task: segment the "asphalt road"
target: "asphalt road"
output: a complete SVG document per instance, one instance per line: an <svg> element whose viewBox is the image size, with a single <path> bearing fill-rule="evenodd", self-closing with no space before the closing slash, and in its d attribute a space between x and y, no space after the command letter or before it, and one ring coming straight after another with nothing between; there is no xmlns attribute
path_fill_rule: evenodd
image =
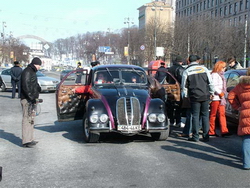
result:
<svg viewBox="0 0 250 188"><path fill-rule="evenodd" d="M226 138L219 137L211 138L209 142L205 143L201 142L196 143L187 141L186 138L177 138L175 133L182 132L181 128L172 127L171 134L168 140L156 142L145 136L127 137L115 134L102 136L100 143L96 143L88 144L83 142L81 121L69 122L57 122L54 93L44 93L39 96L45 101L41 105L41 113L35 118L35 139L40 142L33 148L25 148L21 147L21 131L22 111L19 99L11 99L11 91L7 92L0 92L0 164L3 168L3 178L0 183L0 187L9 188L16 188L23 187L27 188L46 187L85 187L89 188L106 187L110 188L131 187L137 188L174 187L250 187L250 171L242 170L241 159L241 139L236 135Z"/></svg>

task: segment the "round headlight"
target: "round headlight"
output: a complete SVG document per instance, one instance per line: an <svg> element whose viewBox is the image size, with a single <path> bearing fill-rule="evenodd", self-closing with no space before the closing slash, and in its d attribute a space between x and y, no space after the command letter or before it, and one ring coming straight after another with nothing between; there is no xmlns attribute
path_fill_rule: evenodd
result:
<svg viewBox="0 0 250 188"><path fill-rule="evenodd" d="M105 114L102 114L100 117L100 121L103 123L107 122L108 118L109 117Z"/></svg>
<svg viewBox="0 0 250 188"><path fill-rule="evenodd" d="M164 122L166 120L166 116L163 114L159 114L157 118L160 123Z"/></svg>
<svg viewBox="0 0 250 188"><path fill-rule="evenodd" d="M98 121L98 115L91 115L90 118L90 122L93 123L97 123Z"/></svg>
<svg viewBox="0 0 250 188"><path fill-rule="evenodd" d="M156 114L151 114L148 116L148 120L151 122L156 122L157 116L156 118Z"/></svg>

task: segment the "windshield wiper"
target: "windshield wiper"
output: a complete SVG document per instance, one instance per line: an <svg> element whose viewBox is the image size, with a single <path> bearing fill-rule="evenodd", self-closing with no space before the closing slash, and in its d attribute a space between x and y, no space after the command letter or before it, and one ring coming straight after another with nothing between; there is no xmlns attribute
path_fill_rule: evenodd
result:
<svg viewBox="0 0 250 188"><path fill-rule="evenodd" d="M114 79L109 69L106 67L106 69L112 80L114 80ZM114 82L115 89L116 89L119 96L121 96L119 91L115 83Z"/></svg>

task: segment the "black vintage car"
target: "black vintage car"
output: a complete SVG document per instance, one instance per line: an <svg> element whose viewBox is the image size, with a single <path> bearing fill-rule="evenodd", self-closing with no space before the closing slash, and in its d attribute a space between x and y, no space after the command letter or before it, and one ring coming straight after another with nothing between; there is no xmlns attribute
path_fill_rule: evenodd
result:
<svg viewBox="0 0 250 188"><path fill-rule="evenodd" d="M148 133L156 140L166 140L169 135L169 124L166 115L165 102L158 98L152 98L147 72L142 67L131 65L102 65L94 67L84 78L85 82L81 85L77 85L73 83L69 84L65 82L67 76L63 78L56 92L56 100L58 121L65 121L83 119L83 137L86 142L98 142L101 133L108 132L117 132L125 135L148 134ZM78 87L82 87L83 85L91 88L89 91L81 94L74 94L71 89Z"/></svg>

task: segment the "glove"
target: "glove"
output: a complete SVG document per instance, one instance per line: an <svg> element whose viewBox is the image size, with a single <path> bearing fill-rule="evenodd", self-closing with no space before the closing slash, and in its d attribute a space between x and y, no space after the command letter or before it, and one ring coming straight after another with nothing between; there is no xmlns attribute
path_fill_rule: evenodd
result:
<svg viewBox="0 0 250 188"><path fill-rule="evenodd" d="M32 104L36 104L38 102L36 101L38 100L34 99L30 101Z"/></svg>
<svg viewBox="0 0 250 188"><path fill-rule="evenodd" d="M223 92L219 94L219 97L222 98L224 97L224 93Z"/></svg>

